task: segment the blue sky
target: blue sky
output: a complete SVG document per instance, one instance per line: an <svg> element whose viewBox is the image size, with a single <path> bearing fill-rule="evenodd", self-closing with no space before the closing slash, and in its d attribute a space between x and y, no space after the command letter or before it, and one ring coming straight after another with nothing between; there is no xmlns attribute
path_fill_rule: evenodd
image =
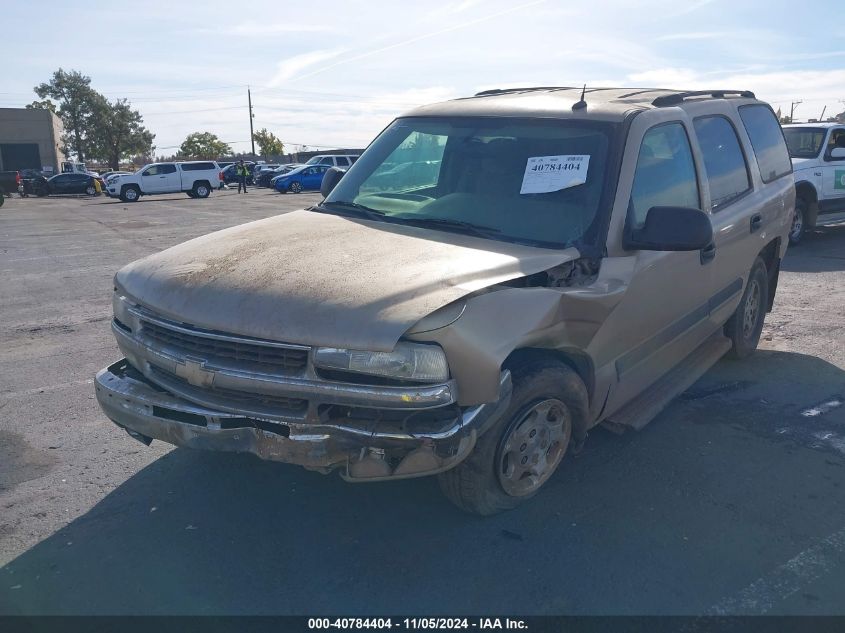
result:
<svg viewBox="0 0 845 633"><path fill-rule="evenodd" d="M241 150L249 148L246 86L252 86L256 128L267 127L290 145L363 147L396 115L419 104L470 94L484 88L526 85L599 85L750 89L787 113L792 100L804 100L796 109L796 119L816 118L826 105L826 116L845 110L845 8L845 0L794 1L768 0L532 0L457 0L453 2L322 1L176 2L45 2L51 8L34 18L32 6L19 2L3 8L3 47L8 63L0 89L0 107L20 107L36 98L31 87L48 79L55 68L76 69L90 76L94 87L111 98L126 97L142 112L160 153L169 155L190 131L211 131Z"/></svg>

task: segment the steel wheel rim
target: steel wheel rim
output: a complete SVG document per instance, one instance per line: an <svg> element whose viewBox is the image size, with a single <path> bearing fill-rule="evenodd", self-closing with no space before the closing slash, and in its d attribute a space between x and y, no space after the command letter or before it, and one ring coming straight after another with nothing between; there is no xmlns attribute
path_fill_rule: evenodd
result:
<svg viewBox="0 0 845 633"><path fill-rule="evenodd" d="M137 196L136 191L133 189L129 189L125 194L126 198L130 200L134 200Z"/></svg>
<svg viewBox="0 0 845 633"><path fill-rule="evenodd" d="M745 338L750 338L756 325L757 318L759 310L760 296L760 287L756 280L749 281L749 291L745 303L743 311L743 334Z"/></svg>
<svg viewBox="0 0 845 633"><path fill-rule="evenodd" d="M564 403L556 399L547 399L535 403L526 410L511 427L503 439L497 462L497 472L500 484L508 495L517 497L531 494L551 477L565 454L571 435L571 421L568 410Z"/></svg>
<svg viewBox="0 0 845 633"><path fill-rule="evenodd" d="M796 207L795 212L794 210L792 225L790 233L790 237L794 239L800 236L803 228L803 213L800 209Z"/></svg>

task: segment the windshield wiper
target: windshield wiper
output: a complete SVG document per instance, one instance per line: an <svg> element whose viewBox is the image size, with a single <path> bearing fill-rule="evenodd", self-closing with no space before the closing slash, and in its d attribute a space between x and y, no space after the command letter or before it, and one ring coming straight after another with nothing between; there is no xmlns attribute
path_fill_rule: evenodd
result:
<svg viewBox="0 0 845 633"><path fill-rule="evenodd" d="M378 221L383 219L387 215L383 212L351 201L337 201L325 202L325 201L313 208L318 210L322 208L329 210L336 207L342 210L353 211L356 215L365 217L369 219Z"/></svg>
<svg viewBox="0 0 845 633"><path fill-rule="evenodd" d="M459 229L463 232L482 237L488 237L492 235L497 235L501 233L499 229L487 226L475 224L470 222L446 218L399 218L404 223L417 226L428 227L428 226Z"/></svg>

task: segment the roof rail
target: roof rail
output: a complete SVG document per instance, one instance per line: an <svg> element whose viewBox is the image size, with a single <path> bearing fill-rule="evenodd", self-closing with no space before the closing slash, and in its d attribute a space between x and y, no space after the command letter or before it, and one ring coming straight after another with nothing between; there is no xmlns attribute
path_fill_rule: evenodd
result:
<svg viewBox="0 0 845 633"><path fill-rule="evenodd" d="M542 86L540 87L527 87L515 88L493 89L482 91L475 94L474 96L486 96L510 93L536 91L567 90L572 89L576 89L575 87L567 86Z"/></svg>
<svg viewBox="0 0 845 633"><path fill-rule="evenodd" d="M688 97L707 96L714 98L725 98L726 95L737 95L747 98L755 98L754 92L745 90L703 90L699 91L691 91L679 92L658 97L651 102L656 107L662 107L680 104Z"/></svg>

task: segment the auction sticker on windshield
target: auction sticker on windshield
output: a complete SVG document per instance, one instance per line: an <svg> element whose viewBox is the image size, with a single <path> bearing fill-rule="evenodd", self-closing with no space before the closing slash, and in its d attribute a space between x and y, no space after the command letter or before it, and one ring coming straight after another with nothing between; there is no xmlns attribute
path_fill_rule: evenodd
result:
<svg viewBox="0 0 845 633"><path fill-rule="evenodd" d="M558 155L556 156L528 157L522 184L520 194L541 193L548 193L586 183L590 155Z"/></svg>

